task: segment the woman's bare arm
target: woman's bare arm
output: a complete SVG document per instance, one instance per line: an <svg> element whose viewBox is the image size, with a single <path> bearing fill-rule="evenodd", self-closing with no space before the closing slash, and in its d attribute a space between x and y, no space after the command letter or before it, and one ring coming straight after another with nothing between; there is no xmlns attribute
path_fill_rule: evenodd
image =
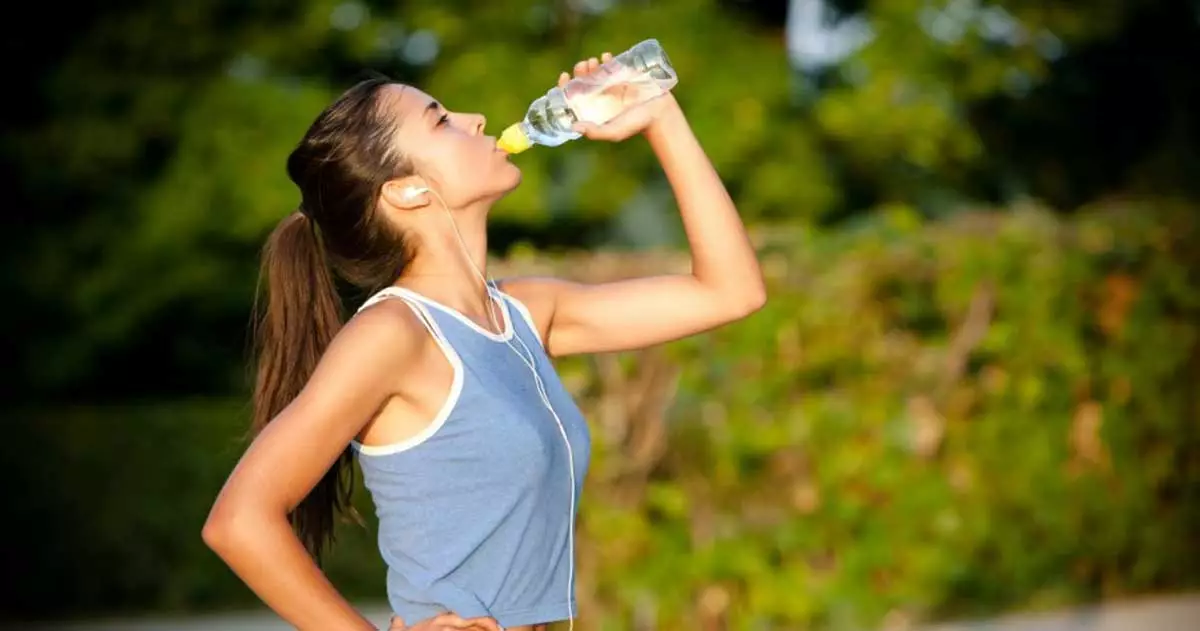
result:
<svg viewBox="0 0 1200 631"><path fill-rule="evenodd" d="M202 538L266 604L296 628L326 631L376 629L339 594L317 566L291 528L287 516L326 473L354 437L394 392L394 387L421 348L423 328L405 304L382 304L364 312L343 327L327 350L302 393L259 434L238 463L220 493L205 524Z"/></svg>

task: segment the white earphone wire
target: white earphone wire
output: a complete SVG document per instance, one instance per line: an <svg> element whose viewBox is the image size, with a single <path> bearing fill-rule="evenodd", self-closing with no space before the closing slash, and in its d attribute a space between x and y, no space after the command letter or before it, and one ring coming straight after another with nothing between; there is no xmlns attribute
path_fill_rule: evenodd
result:
<svg viewBox="0 0 1200 631"><path fill-rule="evenodd" d="M516 332L514 319L509 317L509 326L513 327L512 334L503 341L529 369L534 379L539 396L557 424L567 449L570 478L570 510L568 520L569 531L568 535L568 578L567 601L569 624L569 631L573 631L574 613L572 602L574 594L574 533L576 484L573 451L563 423L554 409L544 384L536 368L536 361L532 352ZM486 277L475 264L453 216L441 195L429 188L422 187L418 188L411 187L405 193L406 197L413 197L422 192L429 192L435 197L444 209L469 264L479 279L483 282L488 301L488 317L498 333L503 334L503 327L493 312L493 304L499 309L508 309L504 305L504 299L493 281ZM516 339L526 353L520 352L510 343L510 339Z"/></svg>

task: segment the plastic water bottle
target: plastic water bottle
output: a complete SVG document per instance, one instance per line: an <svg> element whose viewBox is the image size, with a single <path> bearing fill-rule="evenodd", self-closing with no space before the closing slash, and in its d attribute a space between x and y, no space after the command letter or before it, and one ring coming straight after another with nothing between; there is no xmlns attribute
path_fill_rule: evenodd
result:
<svg viewBox="0 0 1200 631"><path fill-rule="evenodd" d="M562 88L554 87L531 104L523 121L507 127L498 142L499 148L511 154L520 153L535 144L553 147L578 138L582 135L571 128L573 124L580 121L601 125L633 106L668 92L678 83L678 77L665 52L657 40L648 39L617 55L590 74L572 79Z"/></svg>

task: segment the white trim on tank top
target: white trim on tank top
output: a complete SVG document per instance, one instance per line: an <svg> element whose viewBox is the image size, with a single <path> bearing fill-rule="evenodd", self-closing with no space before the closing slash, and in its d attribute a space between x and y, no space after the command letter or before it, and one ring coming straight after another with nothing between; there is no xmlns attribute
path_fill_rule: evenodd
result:
<svg viewBox="0 0 1200 631"><path fill-rule="evenodd" d="M501 292L489 285L489 295L501 314L504 330L499 333L493 332L485 329L459 311L424 295L407 288L393 286L386 288L377 294L394 295L403 295L435 308L453 317L484 337L497 342L505 342L512 338L514 332L510 316Z"/></svg>
<svg viewBox="0 0 1200 631"><path fill-rule="evenodd" d="M401 441L380 445L365 445L356 440L351 441L353 448L361 454L367 456L384 456L400 453L416 447L430 439L445 423L458 401L462 392L465 372L462 360L442 332L435 321L422 303L411 298L408 291L389 291L396 288L388 288L378 293L361 306L358 312L387 298L398 298L411 308L432 336L435 342L445 355L452 368L453 380L447 397L429 425L413 436Z"/></svg>
<svg viewBox="0 0 1200 631"><path fill-rule="evenodd" d="M510 294L497 290L497 291L505 300L513 305L520 314L539 343L545 350L545 344L542 339L540 331L535 324L531 314L522 302Z"/></svg>

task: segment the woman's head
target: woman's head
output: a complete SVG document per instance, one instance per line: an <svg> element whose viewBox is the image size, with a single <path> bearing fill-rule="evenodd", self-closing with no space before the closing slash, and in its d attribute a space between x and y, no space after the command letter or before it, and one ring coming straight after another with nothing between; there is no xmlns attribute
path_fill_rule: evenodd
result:
<svg viewBox="0 0 1200 631"><path fill-rule="evenodd" d="M483 209L515 187L520 181L520 172L496 146L495 137L483 135L485 120L481 115L451 112L419 89L381 79L366 80L351 88L317 117L287 161L288 174L301 192L301 211L316 224L333 268L350 283L370 292L394 281L419 244L407 243L405 227L413 221L412 213L429 207L436 199L427 194L407 198L403 193L409 187L431 187L453 209Z"/></svg>
<svg viewBox="0 0 1200 631"><path fill-rule="evenodd" d="M252 432L256 434L300 393L342 323L342 307L331 270L363 292L374 292L398 279L421 246L415 236L431 212L442 213L435 200L444 200L452 212L481 213L520 182L520 173L495 146L495 139L483 135L483 116L448 112L424 92L383 79L369 79L349 89L317 117L287 160L287 172L301 193L300 210L283 219L270 236L263 251L262 276L266 279L265 306L261 294L256 301L255 337L258 354ZM352 455L348 449L289 517L308 550L317 558L332 539L335 515L350 507ZM425 193L410 198L403 193L409 187L427 187L441 198Z"/></svg>
<svg viewBox="0 0 1200 631"><path fill-rule="evenodd" d="M403 210L414 207L395 197L396 187L407 185L428 187L440 194L452 209L475 208L485 210L495 201L518 185L520 181L520 172L508 159L508 154L498 148L496 137L485 134L486 119L480 114L449 111L433 97L413 87L392 85L381 95L381 112L396 122L395 145L404 151L411 164L411 176L397 180L385 186L383 192L388 202ZM417 202L418 207L428 201L423 199Z"/></svg>

